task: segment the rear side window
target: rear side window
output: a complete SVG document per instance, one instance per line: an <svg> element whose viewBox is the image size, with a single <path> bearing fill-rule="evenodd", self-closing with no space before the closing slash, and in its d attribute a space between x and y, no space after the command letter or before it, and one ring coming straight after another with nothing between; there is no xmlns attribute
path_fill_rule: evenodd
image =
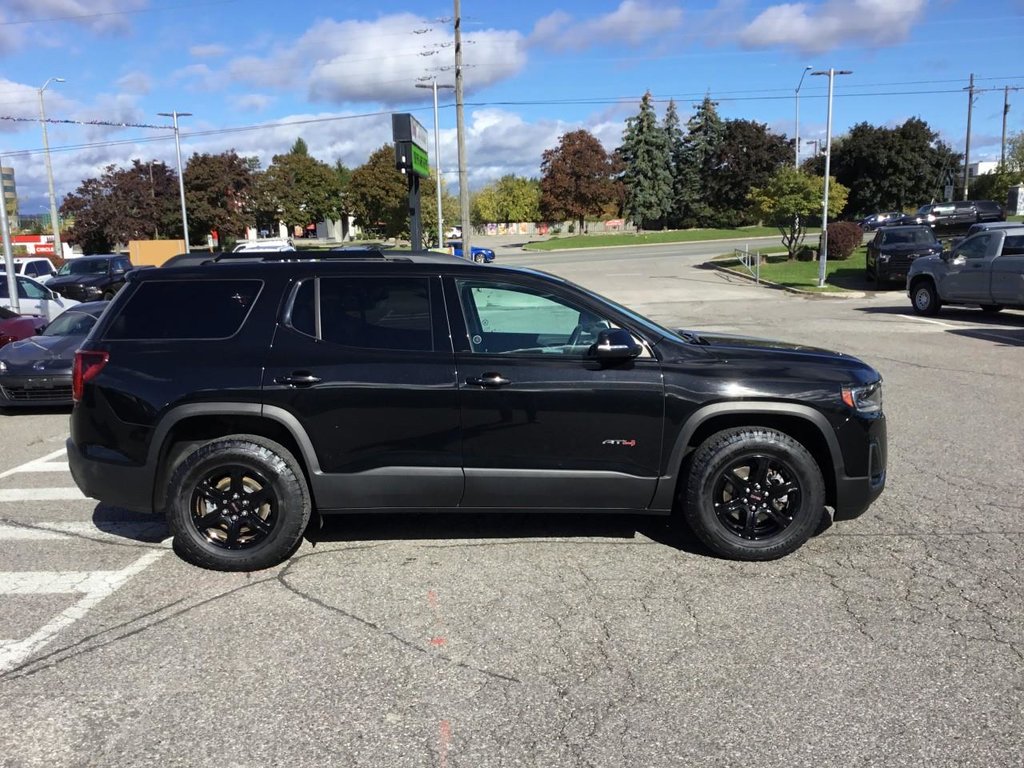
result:
<svg viewBox="0 0 1024 768"><path fill-rule="evenodd" d="M355 348L424 351L433 349L428 278L423 278L333 277L305 281L297 291L291 312L291 324L295 329L316 337L316 293L319 289L320 338L324 341Z"/></svg>
<svg viewBox="0 0 1024 768"><path fill-rule="evenodd" d="M105 338L126 340L171 339L221 339L231 337L239 331L261 290L262 282L257 280L214 280L204 281L169 280L145 282L139 285L105 333Z"/></svg>

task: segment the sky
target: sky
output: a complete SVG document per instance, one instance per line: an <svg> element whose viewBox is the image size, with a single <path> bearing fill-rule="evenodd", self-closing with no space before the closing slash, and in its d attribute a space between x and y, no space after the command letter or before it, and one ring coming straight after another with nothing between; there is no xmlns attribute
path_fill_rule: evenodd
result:
<svg viewBox="0 0 1024 768"><path fill-rule="evenodd" d="M1024 0L812 0L784 3L767 0L462 0L467 167L472 190L508 173L538 177L542 153L567 132L583 128L595 134L609 152L620 144L625 119L636 113L643 93L650 90L660 116L673 98L684 122L708 93L725 119L752 119L792 138L799 103L800 139L825 141L828 76L813 76L813 70L851 70L834 81L833 136L860 122L893 127L914 116L923 119L960 153L966 148L969 75L976 76L970 160L999 159L1005 87L1024 88ZM108 166L161 160L175 167L173 132L163 112L191 112L180 120L182 154L233 150L267 164L302 136L315 158L356 168L391 138L391 113L410 112L433 134L432 90L415 86L434 77L441 86L454 84L454 1L236 0L0 0L0 157L15 170L22 215L49 210L38 93L42 86L57 201ZM439 89L440 163L448 187L458 189L455 92ZM1008 132L1024 129L1024 91L1009 91Z"/></svg>

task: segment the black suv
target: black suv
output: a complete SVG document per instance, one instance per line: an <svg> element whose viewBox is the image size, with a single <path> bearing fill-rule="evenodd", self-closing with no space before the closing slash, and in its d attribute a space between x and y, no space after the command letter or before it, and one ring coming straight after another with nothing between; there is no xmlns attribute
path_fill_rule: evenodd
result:
<svg viewBox="0 0 1024 768"><path fill-rule="evenodd" d="M86 256L69 259L60 267L55 276L48 281L47 287L67 298L79 301L110 300L125 283L127 274L134 268L127 256L113 254L107 255Z"/></svg>
<svg viewBox="0 0 1024 768"><path fill-rule="evenodd" d="M224 570L252 570L279 563L298 546L313 512L533 511L668 514L676 507L702 542L721 556L752 560L774 559L798 548L818 527L827 504L837 519L856 517L879 495L885 483L886 431L879 372L855 358L810 347L669 330L565 280L534 270L480 266L449 255L345 251L315 255L287 253L239 254L134 273L77 354L68 456L74 478L85 494L115 506L166 513L178 552L196 564Z"/></svg>
<svg viewBox="0 0 1024 768"><path fill-rule="evenodd" d="M969 201L957 201L922 205L915 213L909 214L893 224L915 225L927 225L939 232L948 232L966 231L970 226L978 221L978 215L974 203Z"/></svg>
<svg viewBox="0 0 1024 768"><path fill-rule="evenodd" d="M1001 222L1006 221L1006 212L1002 205L994 201L986 200L976 200L971 202L976 211L976 223L995 222Z"/></svg>
<svg viewBox="0 0 1024 768"><path fill-rule="evenodd" d="M942 254L943 247L930 227L923 225L881 227L877 231L871 241L867 244L866 265L866 279L876 280L880 287L883 283L896 281L904 284L911 264L916 257Z"/></svg>

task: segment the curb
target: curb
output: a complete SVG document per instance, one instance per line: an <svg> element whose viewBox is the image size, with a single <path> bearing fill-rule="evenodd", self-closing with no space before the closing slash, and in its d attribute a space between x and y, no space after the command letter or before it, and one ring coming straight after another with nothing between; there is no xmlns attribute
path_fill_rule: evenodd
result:
<svg viewBox="0 0 1024 768"><path fill-rule="evenodd" d="M712 269L743 279L754 284L799 295L816 298L852 299L859 298L867 298L868 294L862 291L848 291L844 289L840 292L819 292L806 290L783 285L762 279L758 282L748 273L742 272L717 264L712 261L703 262L700 267Z"/></svg>
<svg viewBox="0 0 1024 768"><path fill-rule="evenodd" d="M708 240L694 240L674 241L659 243L651 243L597 246L584 246L568 248L548 249L528 249L526 244L520 247L522 251L530 253L545 253L568 252L583 250L649 247L657 246L690 245L742 242L758 240L776 240L776 236L757 236L746 238L731 238Z"/></svg>

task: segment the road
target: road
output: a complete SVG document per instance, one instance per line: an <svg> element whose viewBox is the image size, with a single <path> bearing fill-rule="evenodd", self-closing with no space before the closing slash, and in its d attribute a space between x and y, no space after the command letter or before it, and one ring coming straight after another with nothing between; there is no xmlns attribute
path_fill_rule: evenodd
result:
<svg viewBox="0 0 1024 768"><path fill-rule="evenodd" d="M915 317L899 290L852 299L811 298L759 287L697 266L703 257L675 248L541 254L499 253L500 260L553 271L636 307L669 325L767 336L850 351L883 371L890 438L888 490L861 519L834 524L783 561L749 564L716 560L662 520L609 517L366 517L334 519L285 566L254 574L220 574L187 566L168 549L164 525L77 497L59 451L67 429L66 411L0 417L0 660L0 766L474 766L922 766L1019 766L1024 752L1024 587L1020 578L1024 474L1024 312L990 318L963 308L926 320Z"/></svg>

